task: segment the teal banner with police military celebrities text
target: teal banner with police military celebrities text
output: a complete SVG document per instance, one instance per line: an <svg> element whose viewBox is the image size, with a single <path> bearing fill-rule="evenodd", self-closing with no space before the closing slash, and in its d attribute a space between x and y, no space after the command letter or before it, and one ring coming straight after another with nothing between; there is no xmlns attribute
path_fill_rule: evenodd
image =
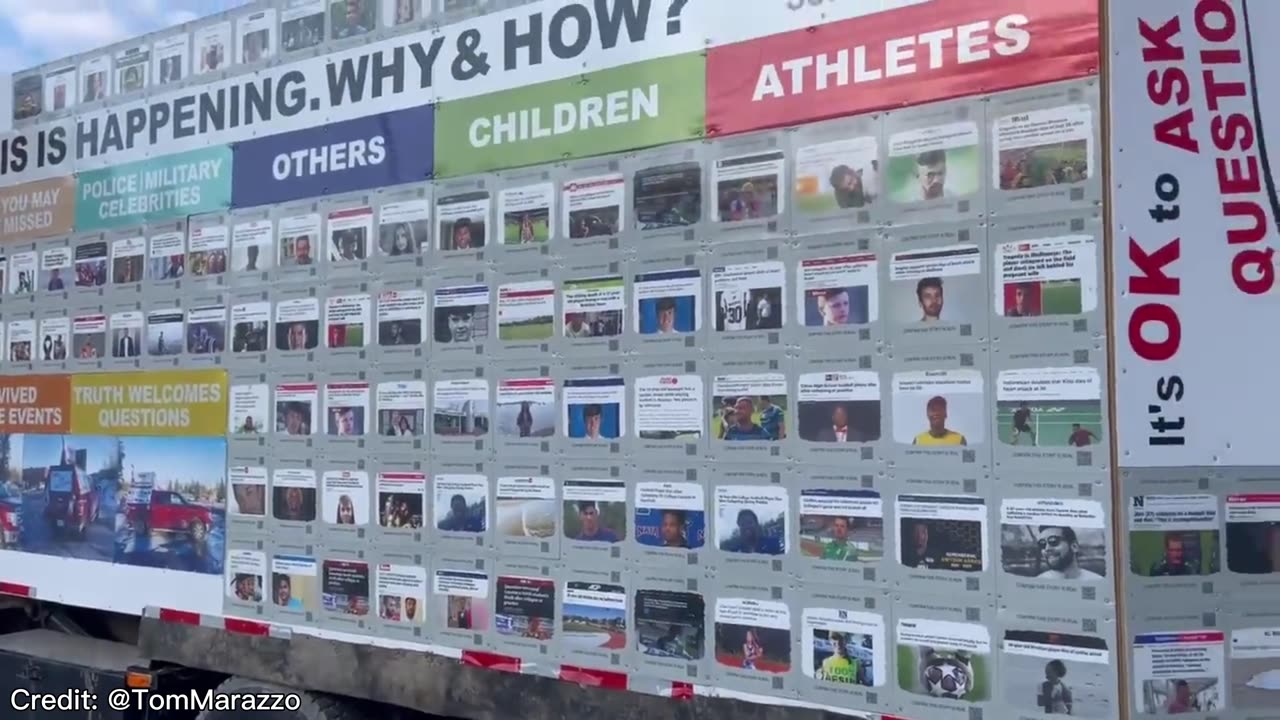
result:
<svg viewBox="0 0 1280 720"><path fill-rule="evenodd" d="M76 229L81 232L137 225L221 210L229 207L231 200L232 152L230 146L218 146L80 173L77 179Z"/></svg>

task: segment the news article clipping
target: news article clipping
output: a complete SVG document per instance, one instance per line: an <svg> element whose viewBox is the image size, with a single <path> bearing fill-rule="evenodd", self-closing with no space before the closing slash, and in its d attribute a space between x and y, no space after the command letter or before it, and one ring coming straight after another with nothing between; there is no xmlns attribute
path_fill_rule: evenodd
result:
<svg viewBox="0 0 1280 720"><path fill-rule="evenodd" d="M748 673L760 673L782 676L792 670L792 622L790 610L787 603L760 599L722 596L716 598L714 608L715 662L723 668Z"/></svg>
<svg viewBox="0 0 1280 720"><path fill-rule="evenodd" d="M104 314L77 315L71 319L73 359L94 362L107 356L107 339L108 316ZM0 322L0 345L3 345L3 324Z"/></svg>
<svg viewBox="0 0 1280 720"><path fill-rule="evenodd" d="M113 285L130 285L140 283L144 280L147 252L147 243L145 238L140 236L115 239L111 243L111 276Z"/></svg>
<svg viewBox="0 0 1280 720"><path fill-rule="evenodd" d="M630 536L629 527L632 523L627 501L627 483L622 480L574 478L562 481L562 550L567 559L580 556L604 561L614 556L613 548L619 548Z"/></svg>
<svg viewBox="0 0 1280 720"><path fill-rule="evenodd" d="M1007 115L998 118L992 129L993 157L991 187L1006 191L1027 191L1048 186L1074 185L1083 182L1096 173L1093 116L1092 107L1087 104L1074 104Z"/></svg>
<svg viewBox="0 0 1280 720"><path fill-rule="evenodd" d="M186 313L186 352L191 355L218 355L227 349L227 307L223 305L190 308Z"/></svg>
<svg viewBox="0 0 1280 720"><path fill-rule="evenodd" d="M901 131L890 134L887 141L887 175L884 189L890 203L901 206L922 205L950 205L961 199L974 197L982 188L981 176L982 158L979 149L981 139L978 125L970 120Z"/></svg>
<svg viewBox="0 0 1280 720"><path fill-rule="evenodd" d="M721 375L713 377L710 414L711 438L725 443L748 442L779 443L787 438L786 410L789 406L787 376L782 373L753 373L749 374Z"/></svg>
<svg viewBox="0 0 1280 720"><path fill-rule="evenodd" d="M322 509L325 523L330 526L347 526L353 529L368 527L370 520L370 489L368 473L363 471L335 470L326 470L322 477Z"/></svg>
<svg viewBox="0 0 1280 720"><path fill-rule="evenodd" d="M444 252L470 252L486 247L491 226L491 197L489 192L483 190L436 197L436 214L438 223L437 238L437 250Z"/></svg>
<svg viewBox="0 0 1280 720"><path fill-rule="evenodd" d="M996 378L996 420L998 439L1011 456L1034 458L1053 452L1053 448L1083 448L1102 443L1105 437L1101 375L1095 367L1070 367L1021 368L1001 370ZM1031 448L1043 448L1047 450L1038 451Z"/></svg>
<svg viewBox="0 0 1280 720"><path fill-rule="evenodd" d="M1047 714L1060 714L1099 719L1114 717L1115 711L1111 699L1114 675L1110 650L1102 637L1033 630L1011 629L1004 631L1002 641L1001 683L1004 703L1020 712L1019 717L1037 717Z"/></svg>
<svg viewBox="0 0 1280 720"><path fill-rule="evenodd" d="M1270 626L1253 626L1231 630L1230 643L1229 674L1231 683L1227 705L1249 711L1272 710L1276 707L1277 692L1280 688L1280 627ZM1175 695L1177 689L1175 680Z"/></svg>
<svg viewBox="0 0 1280 720"><path fill-rule="evenodd" d="M556 384L554 379L549 377L517 378L498 379L495 392L495 428L497 437L516 441L541 438L548 439L554 437L556 428Z"/></svg>
<svg viewBox="0 0 1280 720"><path fill-rule="evenodd" d="M149 311L146 316L146 328L147 356L152 357L168 357L180 355L184 352L184 315L180 308L175 307L171 309Z"/></svg>
<svg viewBox="0 0 1280 720"><path fill-rule="evenodd" d="M459 641L468 646L479 643L476 633L487 633L492 625L492 613L490 609L491 578L485 571L454 569L436 569L433 574L432 589L435 622L434 631L439 635Z"/></svg>
<svg viewBox="0 0 1280 720"><path fill-rule="evenodd" d="M524 343L548 340L554 336L557 287L553 282L538 280L499 285L498 292L497 327L498 339L505 343Z"/></svg>
<svg viewBox="0 0 1280 720"><path fill-rule="evenodd" d="M137 358L141 355L143 343L142 338L145 322L144 312L139 311L114 312L110 316L110 326L112 347L111 358L124 360ZM15 330L13 321L6 328L9 341L9 361L18 361L21 347L15 347L15 342L21 344L22 340L14 341ZM26 360L30 362L30 350L31 336L34 332L34 328L30 328L25 336L26 347L25 354Z"/></svg>
<svg viewBox="0 0 1280 720"><path fill-rule="evenodd" d="M262 604L266 590L267 560L265 552L242 549L228 549L227 558L227 568L224 578L226 597L233 603L242 607Z"/></svg>
<svg viewBox="0 0 1280 720"><path fill-rule="evenodd" d="M61 292L70 288L72 284L73 248L64 246L47 249L40 253L40 261L37 292Z"/></svg>
<svg viewBox="0 0 1280 720"><path fill-rule="evenodd" d="M641 439L677 442L694 441L702 437L705 426L704 412L705 404L702 377L697 375L663 375L638 377L634 379L635 415L635 435Z"/></svg>
<svg viewBox="0 0 1280 720"><path fill-rule="evenodd" d="M520 554L541 555L540 548L547 547L548 541L557 537L560 523L560 514L557 500L555 479L549 476L498 476L495 484L494 517L496 536L503 539L504 550Z"/></svg>
<svg viewBox="0 0 1280 720"><path fill-rule="evenodd" d="M798 524L799 552L803 557L823 566L841 566L854 567L866 563L877 563L884 558L885 549L883 502L879 492L872 490L860 490L836 488L809 488L800 491L798 506Z"/></svg>
<svg viewBox="0 0 1280 720"><path fill-rule="evenodd" d="M314 297L304 297L277 301L275 308L275 350L294 353L314 350L319 344L320 313L321 309L320 300Z"/></svg>
<svg viewBox="0 0 1280 720"><path fill-rule="evenodd" d="M345 264L362 262L369 258L373 230L374 216L374 209L368 206L342 209L329 212L327 216L328 232L328 257L331 267Z"/></svg>
<svg viewBox="0 0 1280 720"><path fill-rule="evenodd" d="M423 529L426 518L427 475L422 472L400 471L381 471L376 474L375 485L375 497L378 526L384 530L384 534L400 534Z"/></svg>
<svg viewBox="0 0 1280 720"><path fill-rule="evenodd" d="M427 301L426 292L419 290L392 290L378 293L376 302L377 344L381 347L401 347L422 345L426 337Z"/></svg>
<svg viewBox="0 0 1280 720"><path fill-rule="evenodd" d="M713 295L714 329L717 333L731 333L781 329L786 324L787 314L784 299L786 288L786 268L783 262L768 261L714 267L710 276Z"/></svg>
<svg viewBox="0 0 1280 720"><path fill-rule="evenodd" d="M562 583L562 605L561 624L558 631L561 650L568 656L592 657L607 663L610 656L625 650L628 643L628 591L624 585L570 580Z"/></svg>
<svg viewBox="0 0 1280 720"><path fill-rule="evenodd" d="M1280 583L1280 493L1237 493L1228 495L1225 500L1225 546L1227 569L1238 576L1242 589L1262 590Z"/></svg>
<svg viewBox="0 0 1280 720"><path fill-rule="evenodd" d="M494 628L497 636L542 644L552 641L556 630L556 589L554 580L549 578L499 575L495 581Z"/></svg>
<svg viewBox="0 0 1280 720"><path fill-rule="evenodd" d="M633 333L644 336L692 333L701 329L703 308L702 299L702 274L698 267L636 274L633 279L632 292L632 315Z"/></svg>
<svg viewBox="0 0 1280 720"><path fill-rule="evenodd" d="M563 337L570 341L620 337L624 331L625 281L622 276L603 277L563 280L560 286L561 296Z"/></svg>
<svg viewBox="0 0 1280 720"><path fill-rule="evenodd" d="M800 625L800 663L803 674L821 684L837 686L880 687L885 685L888 674L885 621L882 615L840 608L806 607L802 609Z"/></svg>
<svg viewBox="0 0 1280 720"><path fill-rule="evenodd" d="M273 614L277 617L294 621L312 622L320 610L319 564L316 558L307 555L273 554L271 558L270 599Z"/></svg>
<svg viewBox="0 0 1280 720"><path fill-rule="evenodd" d="M675 228L683 228L697 224L703 219L703 170L700 162L681 162L672 164L650 165L633 172L633 228L643 233L655 233Z"/></svg>
<svg viewBox="0 0 1280 720"><path fill-rule="evenodd" d="M562 420L565 436L576 441L589 441L608 442L617 440L626 435L626 383L623 377L598 377L594 378L568 378L563 381L562 394L563 413Z"/></svg>
<svg viewBox="0 0 1280 720"><path fill-rule="evenodd" d="M430 238L431 226L431 202L423 197L395 202L388 202L381 205L378 212L378 248L382 256L390 258L395 257L417 257L428 251L431 246Z"/></svg>
<svg viewBox="0 0 1280 720"><path fill-rule="evenodd" d="M79 289L87 289L104 287L108 281L108 243L100 241L93 241L77 245L74 250L74 286Z"/></svg>
<svg viewBox="0 0 1280 720"><path fill-rule="evenodd" d="M795 151L795 213L804 216L819 216L841 211L868 209L881 199L882 191L879 151L879 138L872 136L861 136L802 146Z"/></svg>
<svg viewBox="0 0 1280 720"><path fill-rule="evenodd" d="M657 660L663 666L671 667L702 660L706 652L706 598L700 593L641 587L635 591L635 650L643 658Z"/></svg>
<svg viewBox="0 0 1280 720"><path fill-rule="evenodd" d="M277 227L278 243L278 265L281 269L310 268L318 265L324 257L321 253L321 234L322 222L320 214L310 213L302 215L281 218Z"/></svg>
<svg viewBox="0 0 1280 720"><path fill-rule="evenodd" d="M317 475L314 470L294 467L275 467L271 477L271 512L278 528L296 531L304 531L306 524L313 522L318 518Z"/></svg>
<svg viewBox="0 0 1280 720"><path fill-rule="evenodd" d="M956 573L977 573L988 569L987 517L988 511L985 500L979 497L952 495L899 495L895 500L895 517L898 522L898 541L895 547L899 564L910 570Z"/></svg>
<svg viewBox="0 0 1280 720"><path fill-rule="evenodd" d="M148 257L147 278L152 284L161 283L171 283L179 280L186 275L186 234L181 232L163 232L154 234L148 240ZM11 274L19 271L18 256L10 256Z"/></svg>
<svg viewBox="0 0 1280 720"><path fill-rule="evenodd" d="M433 290L433 307L434 319L433 338L437 344L468 347L489 338L490 292L488 285L473 285L438 287Z"/></svg>
<svg viewBox="0 0 1280 720"><path fill-rule="evenodd" d="M893 438L896 444L912 446L917 450L945 449L951 447L980 445L986 442L986 409L984 395L984 380L980 370L956 368L899 372L892 376L892 406Z"/></svg>
<svg viewBox="0 0 1280 720"><path fill-rule="evenodd" d="M976 624L924 618L905 617L897 619L895 631L896 646L895 657L897 685L904 692L927 698L968 704L985 702L992 698L994 667L990 634L986 627Z"/></svg>
<svg viewBox="0 0 1280 720"><path fill-rule="evenodd" d="M1101 585L1108 577L1106 514L1101 502L1071 498L1003 498L1000 505L1001 521L1001 571L1011 577L1014 588L1028 590L1076 590L1080 585L1091 584Z"/></svg>
<svg viewBox="0 0 1280 720"><path fill-rule="evenodd" d="M433 435L447 439L479 438L488 434L490 422L490 401L489 384L486 379L473 377L464 379L437 379L432 385L432 419Z"/></svg>
<svg viewBox="0 0 1280 720"><path fill-rule="evenodd" d="M418 566L401 564L379 563L376 568L375 581L375 599L378 609L378 618L386 623L419 628L426 626L427 600L427 569Z"/></svg>
<svg viewBox="0 0 1280 720"><path fill-rule="evenodd" d="M9 277L8 294L13 295L33 295L39 285L39 269L41 265L40 253L33 251L16 253L9 256Z"/></svg>
<svg viewBox="0 0 1280 720"><path fill-rule="evenodd" d="M392 381L379 383L376 387L376 404L378 415L377 434L382 437L397 438L413 438L425 436L427 400L427 389L425 381Z"/></svg>
<svg viewBox="0 0 1280 720"><path fill-rule="evenodd" d="M683 556L683 551L697 550L705 546L707 529L705 492L702 485L695 483L640 481L635 484L635 541L645 549L644 555L651 557L677 552ZM651 550L665 550L666 552L655 552Z"/></svg>
<svg viewBox="0 0 1280 720"><path fill-rule="evenodd" d="M1221 545L1219 504L1217 496L1205 494L1190 495L1138 495L1130 498L1128 539L1130 574L1141 578L1168 583L1167 578L1212 576L1220 572ZM1188 586L1200 584L1197 580L1180 583Z"/></svg>
<svg viewBox="0 0 1280 720"><path fill-rule="evenodd" d="M1192 631L1143 633L1133 637L1132 685L1136 712L1146 715L1162 715L1210 713L1228 708L1225 679L1225 632L1206 629Z"/></svg>
<svg viewBox="0 0 1280 720"><path fill-rule="evenodd" d="M803 259L796 264L797 311L804 327L811 332L828 331L847 326L865 325L879 321L879 265L876 253L860 253L851 255Z"/></svg>
<svg viewBox="0 0 1280 720"><path fill-rule="evenodd" d="M967 337L973 334L964 328L985 323L987 316L983 278L982 248L974 243L925 248L915 248L892 252L889 263L889 311L891 321L906 340L925 342L951 338L957 335Z"/></svg>
<svg viewBox="0 0 1280 720"><path fill-rule="evenodd" d="M331 295L325 299L325 347L331 350L364 348L368 344L369 328L372 300L368 294L356 294L352 295Z"/></svg>
<svg viewBox="0 0 1280 720"><path fill-rule="evenodd" d="M717 548L723 553L742 555L758 555L781 556L786 554L788 542L788 516L790 509L789 495L785 487L768 485L717 485L714 490L715 539Z"/></svg>
<svg viewBox="0 0 1280 720"><path fill-rule="evenodd" d="M235 518L253 521L247 529L254 530L257 522L265 519L267 504L267 487L268 475L265 467L253 466L233 466L228 469L228 484L230 491L227 501L227 513Z"/></svg>
<svg viewBox="0 0 1280 720"><path fill-rule="evenodd" d="M231 236L232 272L240 274L246 274L266 272L272 270L274 265L275 225L271 220L253 220L232 225Z"/></svg>
<svg viewBox="0 0 1280 720"><path fill-rule="evenodd" d="M721 224L734 224L771 219L776 217L786 210L785 155L779 150L718 159L712 167L712 186L715 193L716 213L715 220Z"/></svg>
<svg viewBox="0 0 1280 720"><path fill-rule="evenodd" d="M797 423L800 440L810 443L872 443L881 440L881 394L879 373L870 371L848 371L844 372L816 372L799 374L797 381Z"/></svg>
<svg viewBox="0 0 1280 720"><path fill-rule="evenodd" d="M224 225L210 225L208 226L194 226L189 229L187 247L186 274L192 278L219 276L226 273L230 248L230 229Z"/></svg>
<svg viewBox="0 0 1280 720"><path fill-rule="evenodd" d="M434 478L433 520L437 531L444 538L465 538L481 536L487 532L489 524L489 479L483 475L437 474Z"/></svg>
<svg viewBox="0 0 1280 720"><path fill-rule="evenodd" d="M1011 323L1016 319L1029 319L1060 316L1078 316L1098 309L1098 292L1097 241L1091 235L1073 235L1006 242L995 247L994 312Z"/></svg>
<svg viewBox="0 0 1280 720"><path fill-rule="evenodd" d="M321 434L320 430L321 420L319 413L319 386L314 383L282 383L276 385L274 394L275 398L275 435L280 436L302 437Z"/></svg>
<svg viewBox="0 0 1280 720"><path fill-rule="evenodd" d="M321 607L324 612L334 615L361 618L368 616L370 612L370 595L371 583L369 563L364 561L331 559L326 558L321 561Z"/></svg>
<svg viewBox="0 0 1280 720"><path fill-rule="evenodd" d="M571 179L562 184L561 193L562 232L571 240L585 240L598 237L616 236L626 225L626 180L623 174L608 174Z"/></svg>
<svg viewBox="0 0 1280 720"><path fill-rule="evenodd" d="M246 437L255 438L267 434L272 426L270 420L270 397L269 386L265 383L254 383L252 384L235 384L230 387L229 393L230 419L229 434L235 437Z"/></svg>
<svg viewBox="0 0 1280 720"><path fill-rule="evenodd" d="M502 246L538 245L547 243L556 235L556 225L554 221L555 186L550 183L539 183L504 189L498 193L498 215L502 222Z"/></svg>

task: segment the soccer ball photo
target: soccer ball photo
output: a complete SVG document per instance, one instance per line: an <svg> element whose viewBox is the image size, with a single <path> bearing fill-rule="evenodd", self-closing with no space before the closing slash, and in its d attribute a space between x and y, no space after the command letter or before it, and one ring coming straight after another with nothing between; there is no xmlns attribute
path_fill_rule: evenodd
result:
<svg viewBox="0 0 1280 720"><path fill-rule="evenodd" d="M921 685L928 695L941 698L961 700L973 689L974 681L973 671L965 653L943 653L931 649L922 652L920 675Z"/></svg>

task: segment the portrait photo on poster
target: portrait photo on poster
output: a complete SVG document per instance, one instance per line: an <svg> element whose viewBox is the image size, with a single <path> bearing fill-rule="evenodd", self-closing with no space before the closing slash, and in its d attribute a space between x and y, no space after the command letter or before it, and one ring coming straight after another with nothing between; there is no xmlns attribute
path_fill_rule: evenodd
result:
<svg viewBox="0 0 1280 720"><path fill-rule="evenodd" d="M866 443L879 441L881 437L881 398L879 373L870 371L804 373L798 377L797 412L798 435L802 441L817 443Z"/></svg>
<svg viewBox="0 0 1280 720"><path fill-rule="evenodd" d="M916 570L966 573L982 572L989 568L986 536L988 508L983 498L957 495L899 495L895 501L895 516L898 522L897 551L899 564L906 568Z"/></svg>
<svg viewBox="0 0 1280 720"><path fill-rule="evenodd" d="M148 254L148 279L154 282L166 282L179 280L186 275L186 238L183 232L163 232L150 236Z"/></svg>
<svg viewBox="0 0 1280 720"><path fill-rule="evenodd" d="M886 662L886 630L884 618L877 614L837 608L804 607L801 619L801 669L805 676L825 684L868 687L879 687L885 684L887 671Z"/></svg>
<svg viewBox="0 0 1280 720"><path fill-rule="evenodd" d="M563 317L563 336L569 340L619 337L624 329L625 281L621 275L601 277L563 280L560 287Z"/></svg>
<svg viewBox="0 0 1280 720"><path fill-rule="evenodd" d="M236 273L257 273L271 270L274 265L275 227L271 220L253 220L232 225L231 236L232 271Z"/></svg>
<svg viewBox="0 0 1280 720"><path fill-rule="evenodd" d="M296 352L301 351L314 350L319 344L320 310L320 301L313 297L307 297L278 301L275 310L275 348L280 351Z"/></svg>
<svg viewBox="0 0 1280 720"><path fill-rule="evenodd" d="M535 245L548 242L555 234L553 207L555 200L555 186L549 182L503 189L498 193L498 213L502 223L502 245L507 246Z"/></svg>
<svg viewBox="0 0 1280 720"><path fill-rule="evenodd" d="M1113 717L1114 710L1109 689L1112 684L1111 653L1104 638L1100 637L1034 630L1004 630L1002 648L1005 658L1001 675L1005 703L1025 713L1072 716L1099 719Z"/></svg>
<svg viewBox="0 0 1280 720"><path fill-rule="evenodd" d="M368 343L368 339L372 300L368 294L356 294L352 295L330 295L325 300L325 346L330 349L357 349L365 347ZM334 289L340 292L345 289Z"/></svg>
<svg viewBox="0 0 1280 720"><path fill-rule="evenodd" d="M375 579L375 595L379 619L387 623L420 626L426 623L426 570L421 567L409 565L381 563L377 565Z"/></svg>
<svg viewBox="0 0 1280 720"><path fill-rule="evenodd" d="M885 550L883 503L878 491L829 488L810 488L800 491L798 525L799 549L801 556L817 561L878 563L884 556Z"/></svg>
<svg viewBox="0 0 1280 720"><path fill-rule="evenodd" d="M146 238L140 236L115 239L111 244L111 276L113 285L129 285L143 281L146 262L147 248Z"/></svg>
<svg viewBox="0 0 1280 720"><path fill-rule="evenodd" d="M436 212L438 219L438 250L443 251L468 251L480 249L486 246L490 227L491 195L486 189L472 192L442 197L436 199Z"/></svg>
<svg viewBox="0 0 1280 720"><path fill-rule="evenodd" d="M262 301L233 305L230 312L232 332L231 349L232 354L254 354L267 352L270 347L270 326L271 306L269 302Z"/></svg>
<svg viewBox="0 0 1280 720"><path fill-rule="evenodd" d="M980 445L985 442L986 414L983 377L980 371L975 369L946 369L942 370L900 372L893 375L892 407L893 437L897 444L923 447Z"/></svg>
<svg viewBox="0 0 1280 720"><path fill-rule="evenodd" d="M362 471L328 470L323 473L322 482L322 507L324 511L324 523L332 525L359 526L363 527L369 525L370 512L369 503L370 491L368 474Z"/></svg>
<svg viewBox="0 0 1280 720"><path fill-rule="evenodd" d="M433 293L433 337L436 343L466 345L481 342L489 337L490 303L490 291L487 285L461 286L436 288Z"/></svg>
<svg viewBox="0 0 1280 720"><path fill-rule="evenodd" d="M701 484L690 483L641 481L635 485L635 539L637 543L647 546L680 550L695 550L704 546L706 537L706 516L704 491Z"/></svg>
<svg viewBox="0 0 1280 720"><path fill-rule="evenodd" d="M792 636L790 611L787 603L747 598L717 597L714 608L715 661L720 665L729 668L772 674L787 674L792 669Z"/></svg>
<svg viewBox="0 0 1280 720"><path fill-rule="evenodd" d="M367 260L369 256L374 214L372 207L357 207L333 211L328 214L328 258L331 264L357 262Z"/></svg>
<svg viewBox="0 0 1280 720"><path fill-rule="evenodd" d="M801 322L805 328L820 329L873 323L879 321L879 291L878 262L875 252L862 254L805 259L797 263L797 312L802 313Z"/></svg>
<svg viewBox="0 0 1280 720"><path fill-rule="evenodd" d="M963 244L950 246L894 252L890 260L889 312L892 321L910 335L927 337L950 327L972 325L984 320L987 314L982 276L982 252L978 245Z"/></svg>
<svg viewBox="0 0 1280 720"><path fill-rule="evenodd" d="M1023 578L1080 583L1100 582L1108 576L1106 515L1102 504L1091 500L1036 498L1004 498L1001 502L1001 567L1004 573Z"/></svg>
<svg viewBox="0 0 1280 720"><path fill-rule="evenodd" d="M227 271L230 231L226 225L208 225L206 226L192 227L189 232L187 247L188 254L186 266L187 273L193 277L208 277L221 275Z"/></svg>
<svg viewBox="0 0 1280 720"><path fill-rule="evenodd" d="M960 199L976 195L982 187L982 158L979 146L981 141L979 128L976 123L966 121L892 133L888 139L888 154L885 178L885 192L890 202L903 205Z"/></svg>
<svg viewBox="0 0 1280 720"><path fill-rule="evenodd" d="M229 467L228 474L228 484L231 491L227 499L227 511L230 515L248 518L262 518L266 516L267 498L267 481L268 477L266 467Z"/></svg>
<svg viewBox="0 0 1280 720"><path fill-rule="evenodd" d="M905 617L897 619L895 662L898 688L906 692L931 698L974 703L991 700L994 665L989 630L982 625L931 619Z"/></svg>
<svg viewBox="0 0 1280 720"><path fill-rule="evenodd" d="M331 379L324 387L323 407L325 412L325 434L334 437L343 437L364 436L367 431L367 419L370 403L370 384L362 381L335 382Z"/></svg>
<svg viewBox="0 0 1280 720"><path fill-rule="evenodd" d="M315 383L282 383L275 386L275 434L285 436L300 437L319 434L319 389Z"/></svg>
<svg viewBox="0 0 1280 720"><path fill-rule="evenodd" d="M271 560L271 582L270 589L271 603L277 610L289 615L305 615L318 613L320 609L319 592L319 564L314 557L302 555L292 555L274 554Z"/></svg>
<svg viewBox="0 0 1280 720"><path fill-rule="evenodd" d="M562 420L566 437L576 440L601 441L615 441L625 435L626 380L620 377L597 377L593 378L569 378L564 380L562 390L563 415Z"/></svg>
<svg viewBox="0 0 1280 720"><path fill-rule="evenodd" d="M715 440L727 442L750 441L777 443L787 439L788 427L787 409L789 405L786 374L778 373L758 373L760 374L722 375L713 378L710 414L710 436Z"/></svg>
<svg viewBox="0 0 1280 720"><path fill-rule="evenodd" d="M1130 498L1128 539L1130 572L1134 575L1149 578L1161 578L1185 576L1210 576L1221 572L1221 543L1219 501L1215 495L1138 495Z"/></svg>
<svg viewBox="0 0 1280 720"><path fill-rule="evenodd" d="M696 268L684 269L637 274L633 277L632 300L633 327L635 332L644 336L659 335L671 335L695 332L701 328L702 297L702 272Z"/></svg>
<svg viewBox="0 0 1280 720"><path fill-rule="evenodd" d="M379 209L378 244L380 252L384 257L419 256L430 248L431 203L426 199L414 199L384 204Z"/></svg>
<svg viewBox="0 0 1280 720"><path fill-rule="evenodd" d="M643 232L690 226L699 223L703 218L703 184L702 167L699 162L687 162L649 167L636 171L633 176L633 208L635 229Z"/></svg>
<svg viewBox="0 0 1280 720"><path fill-rule="evenodd" d="M426 337L427 296L425 292L420 290L395 290L378 293L376 315L378 339L378 345L382 347L400 347L421 345Z"/></svg>
<svg viewBox="0 0 1280 720"><path fill-rule="evenodd" d="M283 218L279 221L277 230L278 238L278 266L283 269L312 266L319 263L320 256L318 256L321 227L321 217L317 214L303 215Z"/></svg>
<svg viewBox="0 0 1280 720"><path fill-rule="evenodd" d="M266 554L257 551L238 549L228 550L226 575L224 581L226 597L240 604L255 604L263 602L266 587L267 565Z"/></svg>
<svg viewBox="0 0 1280 720"><path fill-rule="evenodd" d="M319 516L316 472L310 469L290 468L276 468L272 474L272 487L271 506L273 519L293 523L306 523L315 521Z"/></svg>
<svg viewBox="0 0 1280 720"><path fill-rule="evenodd" d="M446 632L483 632L489 630L491 623L491 613L489 605L490 579L488 573L448 569L439 569L434 571L432 591L438 625Z"/></svg>
<svg viewBox="0 0 1280 720"><path fill-rule="evenodd" d="M562 525L563 537L567 540L580 543L618 544L628 536L627 484L623 481L605 480L573 479L562 481Z"/></svg>
<svg viewBox="0 0 1280 720"><path fill-rule="evenodd" d="M225 305L218 305L192 308L187 311L186 328L186 350L189 355L215 355L225 351L227 339L227 309Z"/></svg>
<svg viewBox="0 0 1280 720"><path fill-rule="evenodd" d="M233 436L246 437L253 437L266 434L271 427L270 421L269 386L264 383L255 383L251 384L232 384L229 391L228 401L230 413L229 434Z"/></svg>

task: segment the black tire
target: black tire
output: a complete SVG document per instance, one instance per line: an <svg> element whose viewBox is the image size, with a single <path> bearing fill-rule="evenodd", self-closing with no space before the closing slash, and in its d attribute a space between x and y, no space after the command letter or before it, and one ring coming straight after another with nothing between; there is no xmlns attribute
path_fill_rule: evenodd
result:
<svg viewBox="0 0 1280 720"><path fill-rule="evenodd" d="M365 720L366 716L354 703L339 697L297 690L268 683L236 677L232 677L219 685L215 692L223 694L297 694L301 701L297 710L286 710L245 712L240 710L228 711L202 711L195 720L251 720L255 718L268 718L272 720Z"/></svg>
<svg viewBox="0 0 1280 720"><path fill-rule="evenodd" d="M197 543L202 543L207 539L208 533L208 526L200 520L193 520L190 525L189 529L192 539Z"/></svg>

